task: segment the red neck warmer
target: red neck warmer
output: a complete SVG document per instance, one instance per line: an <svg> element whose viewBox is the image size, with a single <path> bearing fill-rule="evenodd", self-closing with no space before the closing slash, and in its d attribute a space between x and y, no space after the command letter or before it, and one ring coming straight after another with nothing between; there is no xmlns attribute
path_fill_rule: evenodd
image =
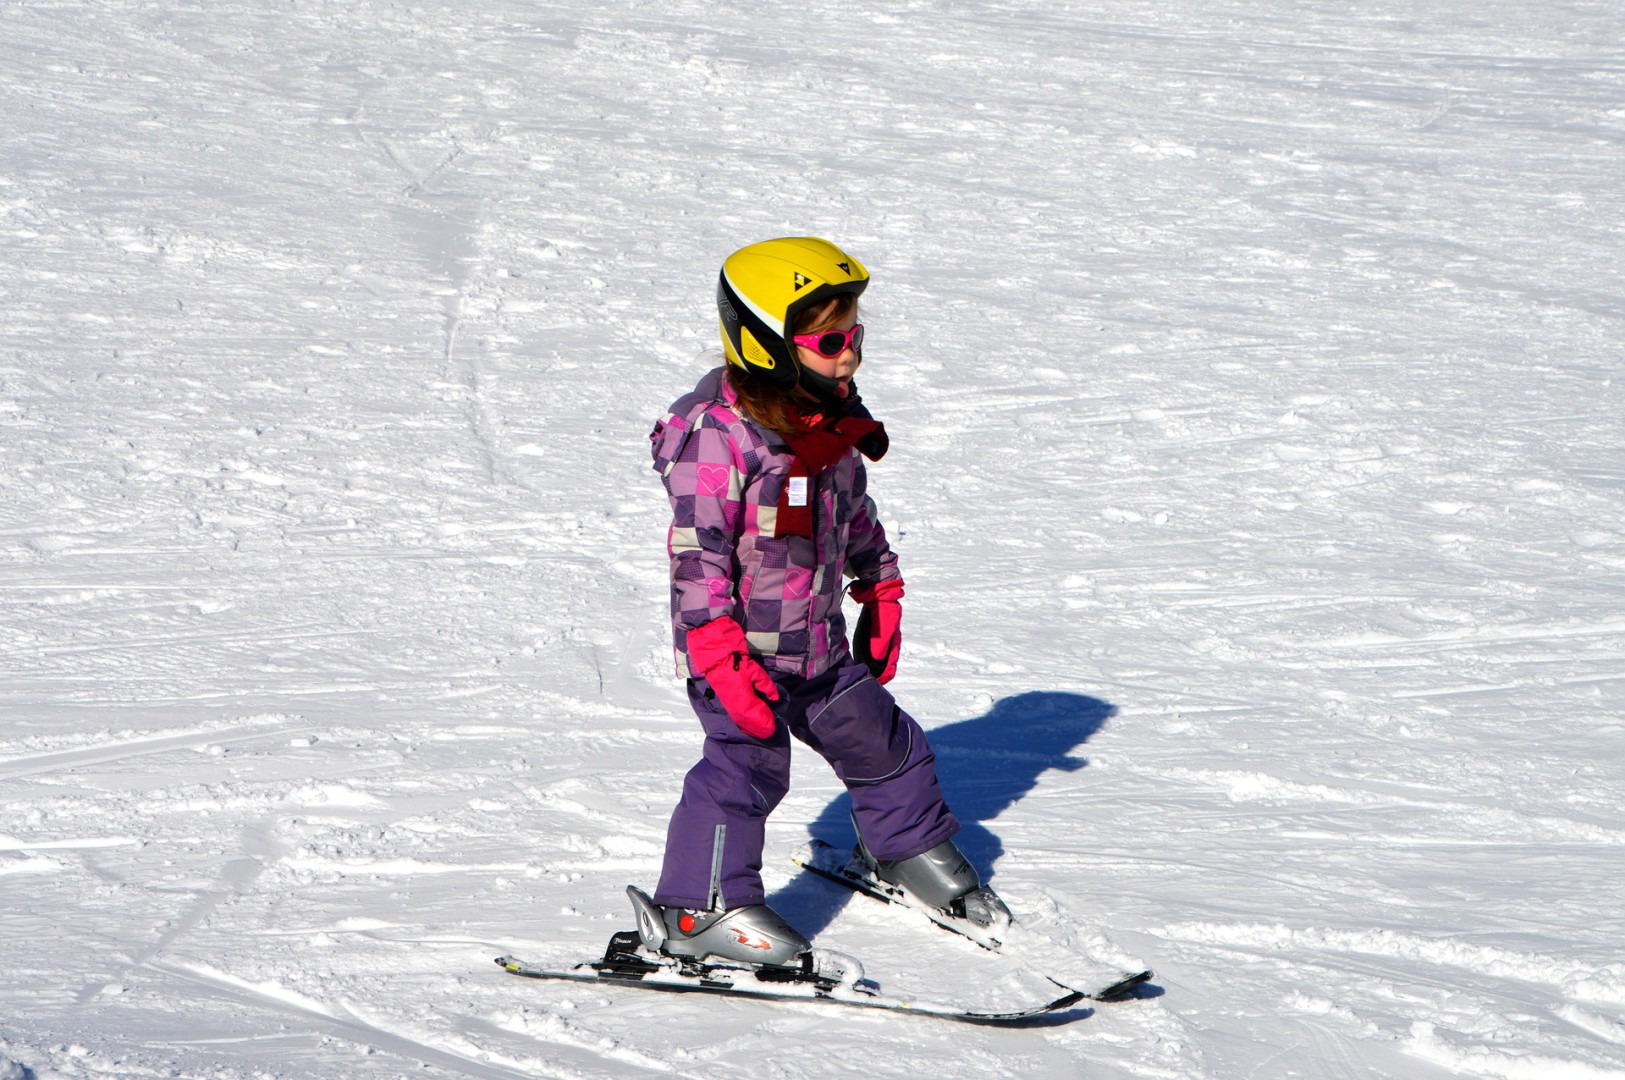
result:
<svg viewBox="0 0 1625 1080"><path fill-rule="evenodd" d="M821 413L802 417L803 431L786 437L795 459L778 503L775 537L796 536L809 537L813 535L814 479L826 469L840 461L855 447L869 460L880 460L890 446L883 423L873 419L857 400L853 400L842 416L830 418Z"/></svg>

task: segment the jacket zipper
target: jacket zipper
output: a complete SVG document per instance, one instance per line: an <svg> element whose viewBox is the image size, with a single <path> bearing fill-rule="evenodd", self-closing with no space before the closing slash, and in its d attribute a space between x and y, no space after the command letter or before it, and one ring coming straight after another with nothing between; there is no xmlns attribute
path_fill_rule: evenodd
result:
<svg viewBox="0 0 1625 1080"><path fill-rule="evenodd" d="M819 509L821 505L821 476L836 466L832 466L811 479L811 530L813 535L814 553L813 579L809 586L807 618L809 637L805 673L810 678L815 663L818 644L814 639L817 631L814 615L818 590L818 575L824 570L825 564L822 552L821 535L819 524ZM828 644L827 639L825 644L827 652ZM825 628L827 635L827 622Z"/></svg>

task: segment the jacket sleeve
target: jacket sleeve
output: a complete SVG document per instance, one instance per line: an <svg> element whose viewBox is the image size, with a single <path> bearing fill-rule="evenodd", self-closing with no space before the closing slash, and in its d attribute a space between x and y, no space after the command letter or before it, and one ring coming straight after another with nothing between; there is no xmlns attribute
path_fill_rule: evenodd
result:
<svg viewBox="0 0 1625 1080"><path fill-rule="evenodd" d="M866 470L861 458L857 461L852 498L854 507L850 522L846 558L846 570L862 583L873 584L881 581L901 579L897 556L890 547L874 501L867 494Z"/></svg>
<svg viewBox="0 0 1625 1080"><path fill-rule="evenodd" d="M677 647L682 648L687 631L737 612L737 548L743 515L744 461L726 425L708 412L701 414L676 455L666 467L663 477L672 509L672 521L667 541L671 565L672 604Z"/></svg>

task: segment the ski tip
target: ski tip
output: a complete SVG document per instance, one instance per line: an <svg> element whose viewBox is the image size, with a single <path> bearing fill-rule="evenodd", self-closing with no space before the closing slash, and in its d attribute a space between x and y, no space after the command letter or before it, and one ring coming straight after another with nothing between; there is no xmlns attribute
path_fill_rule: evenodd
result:
<svg viewBox="0 0 1625 1080"><path fill-rule="evenodd" d="M1087 999L1087 995L1080 991L1073 991L1051 1002L1044 1009L1045 1013L1069 1008Z"/></svg>
<svg viewBox="0 0 1625 1080"><path fill-rule="evenodd" d="M1120 980L1089 996L1102 1003L1112 1003L1131 999L1139 996L1139 988L1153 977L1152 970L1144 970Z"/></svg>
<svg viewBox="0 0 1625 1080"><path fill-rule="evenodd" d="M1072 991L1043 1005L1018 1011L997 1013L973 1012L954 1013L951 1018L976 1024L1006 1026L1016 1026L1033 1023L1055 1022L1052 1015L1067 1010L1088 1000L1090 996L1080 991Z"/></svg>

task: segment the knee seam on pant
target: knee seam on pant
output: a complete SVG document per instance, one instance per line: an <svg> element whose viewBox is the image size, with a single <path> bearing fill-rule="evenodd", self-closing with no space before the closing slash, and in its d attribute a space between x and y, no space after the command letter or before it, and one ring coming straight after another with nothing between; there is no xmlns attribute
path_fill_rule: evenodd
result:
<svg viewBox="0 0 1625 1080"><path fill-rule="evenodd" d="M869 784L882 782L895 776L906 767L912 755L913 743L913 729L911 725L908 730L908 745L897 766L889 772L881 776L864 778L850 777L846 778L846 783Z"/></svg>

